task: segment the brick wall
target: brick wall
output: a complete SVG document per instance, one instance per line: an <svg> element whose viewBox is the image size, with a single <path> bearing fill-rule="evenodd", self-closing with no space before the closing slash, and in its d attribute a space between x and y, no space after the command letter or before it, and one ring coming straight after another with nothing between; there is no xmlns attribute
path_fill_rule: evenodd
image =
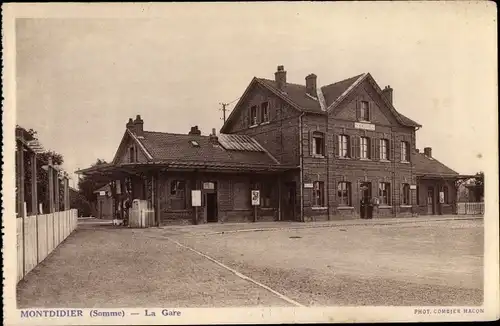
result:
<svg viewBox="0 0 500 326"><path fill-rule="evenodd" d="M253 137L279 161L285 164L298 164L299 160L298 145L298 118L300 113L291 107L266 89L259 85L254 85L246 99L244 99L236 109L234 120L223 132L228 133L245 134ZM250 126L250 107L257 106L257 114L260 120L260 105L264 102L269 102L269 122L262 123L260 122L255 126Z"/></svg>
<svg viewBox="0 0 500 326"><path fill-rule="evenodd" d="M411 149L415 149L414 129L400 126L387 108L381 105L377 95L370 91L371 86L363 85L358 90L350 95L333 113L328 116L315 115L309 114L303 117L302 148L304 154L303 163L303 177L304 183L311 183L315 181L323 181L325 185L325 204L328 208L313 207L313 189L304 189L304 214L307 220L316 220L357 218L359 214L361 195L360 182L370 182L372 197L378 196L379 183L388 182L391 186L391 202L390 207L380 207L374 210L374 217L411 216L413 207L402 206L402 183L415 184L416 180L412 163L401 163L401 141L407 141ZM346 159L338 158L336 138L341 134L348 135L351 140L361 137L369 137L372 143L369 149L372 154L379 149L373 143L378 143L378 139L388 139L390 151L388 161L383 161L373 156L368 160L363 160L358 157ZM369 102L371 123L375 125L375 130L364 130L355 128L353 123L357 121L357 109L360 100ZM337 188L340 181L351 182L351 208L339 207ZM312 135L315 131L324 133L325 141L325 157L315 157L312 152ZM415 191L411 191L411 203L416 203ZM360 150L352 146L351 151Z"/></svg>

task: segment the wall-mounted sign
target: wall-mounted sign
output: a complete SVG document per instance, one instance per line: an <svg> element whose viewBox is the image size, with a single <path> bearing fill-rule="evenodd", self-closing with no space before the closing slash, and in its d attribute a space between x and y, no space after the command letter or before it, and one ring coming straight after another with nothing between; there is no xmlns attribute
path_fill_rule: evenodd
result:
<svg viewBox="0 0 500 326"><path fill-rule="evenodd" d="M313 183L304 183L304 188L313 188Z"/></svg>
<svg viewBox="0 0 500 326"><path fill-rule="evenodd" d="M366 123L355 122L354 125L354 126L356 129L373 130L371 131L375 130L375 126L374 124Z"/></svg>
<svg viewBox="0 0 500 326"><path fill-rule="evenodd" d="M252 205L255 206L260 205L260 191L258 190L252 190L251 193L251 197Z"/></svg>
<svg viewBox="0 0 500 326"><path fill-rule="evenodd" d="M417 189L417 185L410 185L410 189L412 190L416 190Z"/></svg>
<svg viewBox="0 0 500 326"><path fill-rule="evenodd" d="M212 190L216 187L215 186L213 182L204 182L203 185L203 189L208 190Z"/></svg>
<svg viewBox="0 0 500 326"><path fill-rule="evenodd" d="M201 206L201 190L192 190L191 193L192 205L193 207L197 207Z"/></svg>
<svg viewBox="0 0 500 326"><path fill-rule="evenodd" d="M439 199L440 203L444 203L444 192L439 192Z"/></svg>
<svg viewBox="0 0 500 326"><path fill-rule="evenodd" d="M99 194L101 196L105 196L106 194L106 192L104 191L100 191Z"/></svg>

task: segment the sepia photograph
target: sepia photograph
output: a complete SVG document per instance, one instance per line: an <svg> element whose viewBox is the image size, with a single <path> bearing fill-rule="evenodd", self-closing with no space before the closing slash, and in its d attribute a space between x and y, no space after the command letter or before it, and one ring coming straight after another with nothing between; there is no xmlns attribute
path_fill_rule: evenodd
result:
<svg viewBox="0 0 500 326"><path fill-rule="evenodd" d="M276 323L417 321L478 321L499 319L497 19L493 2L340 2L310 2L22 4L2 5L3 83L3 183L4 312L7 325Z"/></svg>

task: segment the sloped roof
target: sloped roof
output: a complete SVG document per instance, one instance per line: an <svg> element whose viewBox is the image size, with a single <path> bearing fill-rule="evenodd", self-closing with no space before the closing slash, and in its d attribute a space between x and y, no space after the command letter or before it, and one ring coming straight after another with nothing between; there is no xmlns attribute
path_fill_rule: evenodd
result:
<svg viewBox="0 0 500 326"><path fill-rule="evenodd" d="M316 99L314 99L306 94L306 87L303 85L290 83L286 83L284 87L283 91L279 90L277 86L276 81L262 78L257 78L257 81L262 84L263 84L269 88L272 88L275 93L282 97L290 100L296 104L301 110L306 111L322 113L321 107L319 101Z"/></svg>
<svg viewBox="0 0 500 326"><path fill-rule="evenodd" d="M321 87L324 96L326 101L326 105L329 106L341 95L355 82L365 74L361 74L356 76L348 78L338 82Z"/></svg>
<svg viewBox="0 0 500 326"><path fill-rule="evenodd" d="M434 158L430 158L422 153L416 152L412 154L412 162L414 163L415 169L416 174L422 176L452 177L460 175L458 173L445 165Z"/></svg>
<svg viewBox="0 0 500 326"><path fill-rule="evenodd" d="M278 96L293 103L296 108L302 111L316 113L325 114L318 99L312 97L306 94L306 86L301 84L287 83L285 85L283 91L278 89L276 81L262 78L254 78L257 82L271 90ZM326 107L330 107L335 101L339 101L348 94L350 93L350 89L354 88L360 79L364 79L364 76L370 76L370 73L364 73L321 87L321 92L325 100ZM404 125L414 127L421 127L420 124L398 112L391 106L393 105L389 103L391 111L395 114L398 121Z"/></svg>
<svg viewBox="0 0 500 326"><path fill-rule="evenodd" d="M257 147L249 149L244 146L250 143L258 144L254 139L248 136L236 135L224 135L223 140L241 144L241 149L225 149L221 144L215 145L210 141L210 136L176 134L160 132L144 131L144 138L139 140L153 157L153 161L205 162L209 163L226 164L241 164L272 165L279 164L264 149L256 150ZM190 142L195 140L198 146L195 146Z"/></svg>

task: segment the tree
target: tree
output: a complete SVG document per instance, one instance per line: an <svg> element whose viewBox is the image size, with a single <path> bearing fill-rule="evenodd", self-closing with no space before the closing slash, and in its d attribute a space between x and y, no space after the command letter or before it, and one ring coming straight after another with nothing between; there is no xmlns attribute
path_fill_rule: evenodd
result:
<svg viewBox="0 0 500 326"><path fill-rule="evenodd" d="M483 200L484 196L484 174L481 170L480 172L476 173L475 180L475 187L474 192L476 197L476 201L478 202Z"/></svg>
<svg viewBox="0 0 500 326"><path fill-rule="evenodd" d="M93 192L99 188L104 186L110 182L107 178L100 175L90 175L88 176L84 176L79 179L78 185L80 194L90 203L95 203L97 199L97 194ZM92 166L92 167L108 163L102 159L97 159L96 162Z"/></svg>

